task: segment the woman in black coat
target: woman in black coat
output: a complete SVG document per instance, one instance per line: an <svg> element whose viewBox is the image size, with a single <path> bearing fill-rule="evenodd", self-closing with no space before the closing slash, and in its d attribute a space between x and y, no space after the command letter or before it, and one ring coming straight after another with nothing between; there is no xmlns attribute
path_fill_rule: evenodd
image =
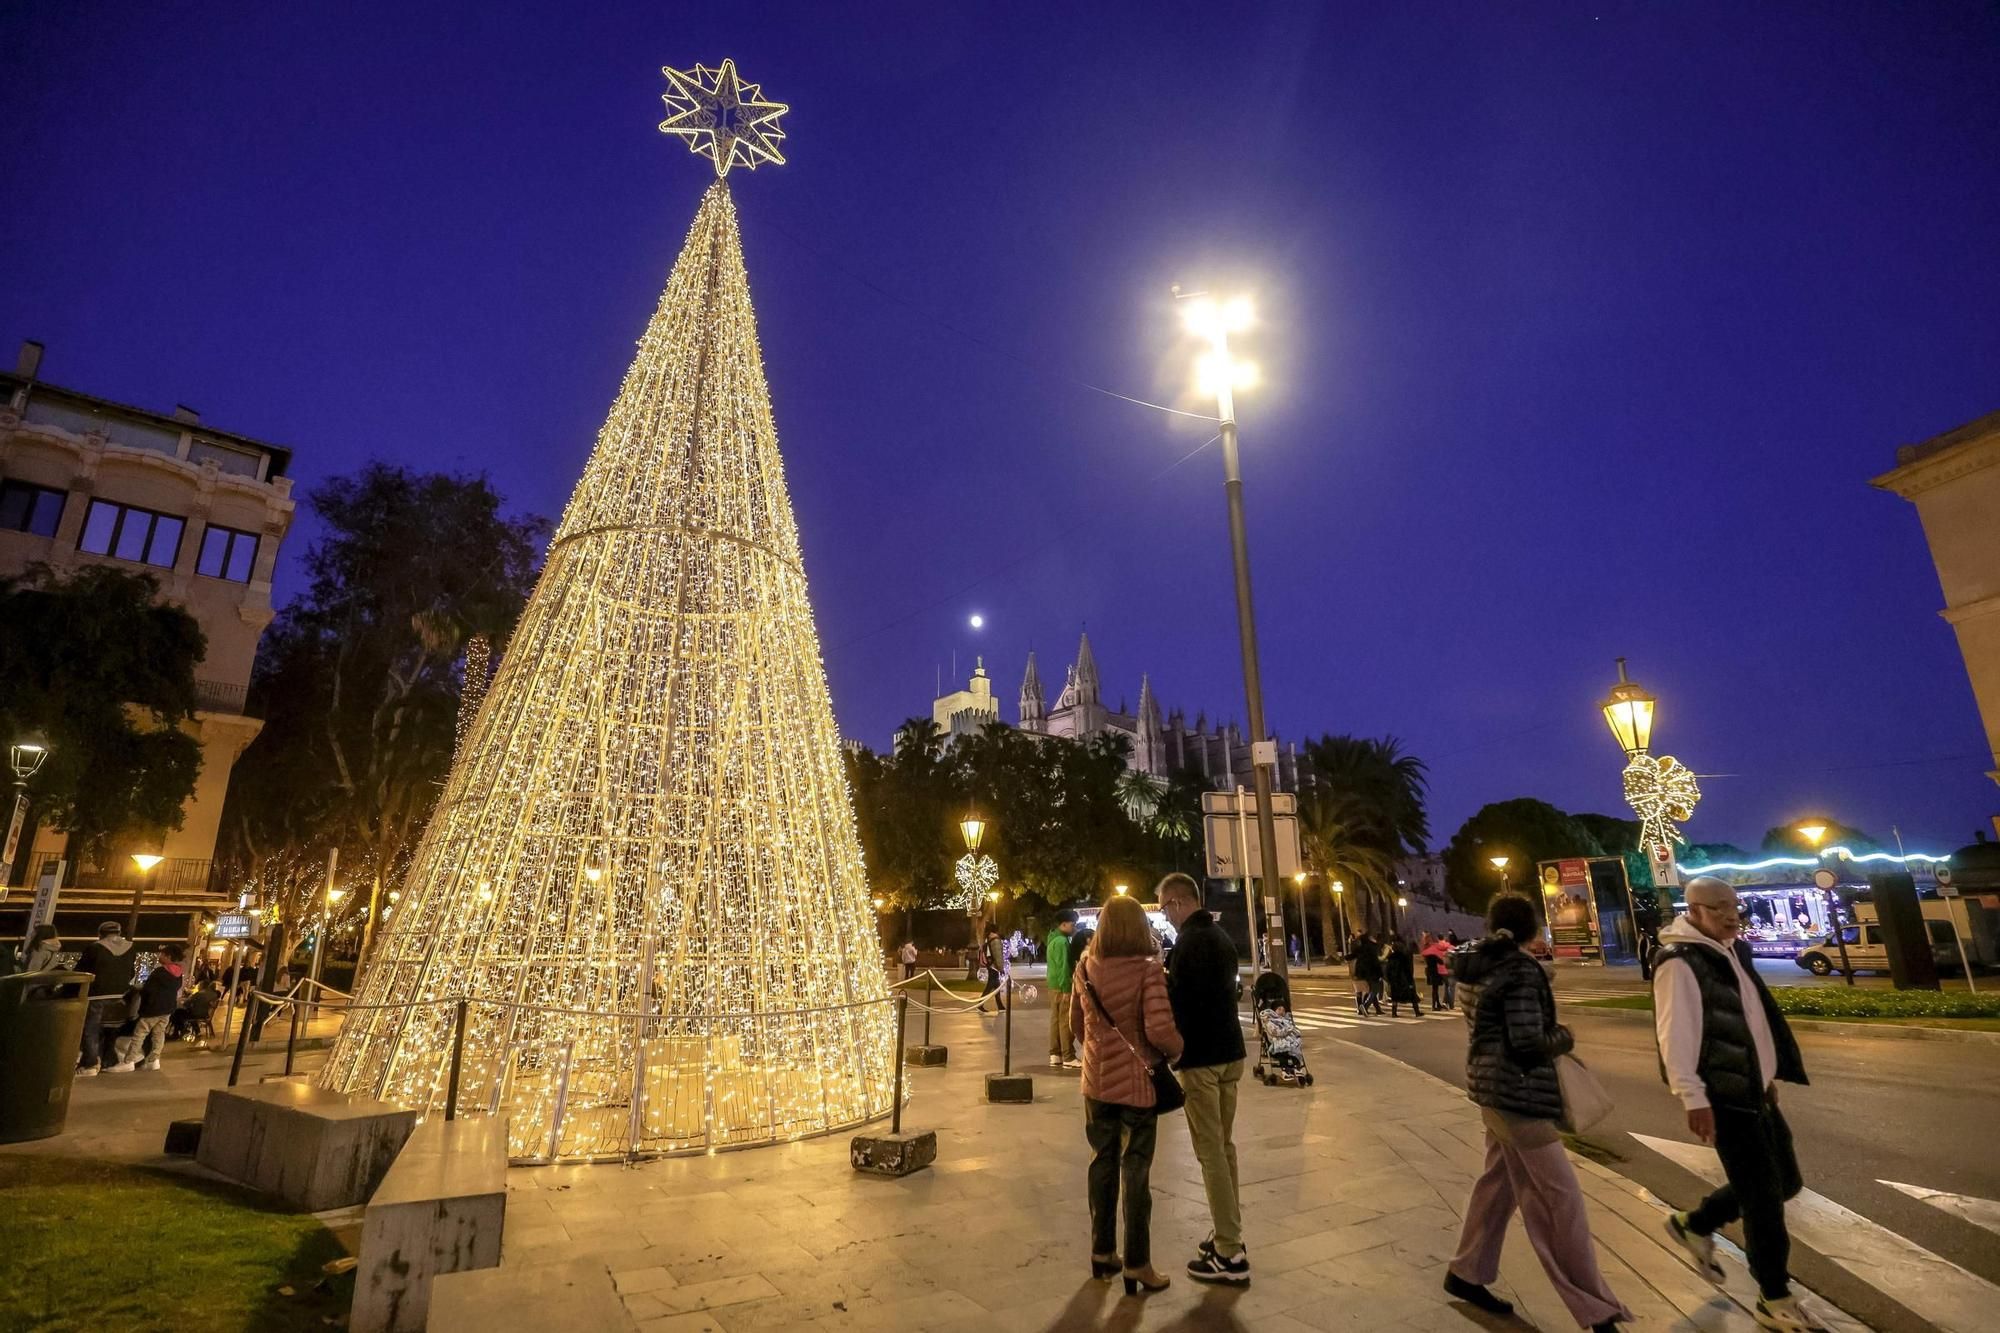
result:
<svg viewBox="0 0 2000 1333"><path fill-rule="evenodd" d="M1357 1013L1364 1016L1372 1009L1377 1015L1381 1013L1380 992L1383 970L1379 945L1368 933L1364 932L1354 939L1346 956L1351 966L1351 974L1356 986Z"/></svg>
<svg viewBox="0 0 2000 1333"><path fill-rule="evenodd" d="M1412 1018L1421 1018L1421 1006L1414 980L1414 959L1405 940L1398 935L1392 942L1383 965L1391 1004L1390 1017L1400 1017L1400 1006L1407 1004L1413 1009Z"/></svg>
<svg viewBox="0 0 2000 1333"><path fill-rule="evenodd" d="M1512 1305L1491 1293L1509 1220L1517 1208L1530 1241L1560 1298L1581 1327L1604 1331L1632 1316L1610 1290L1597 1265L1584 1199L1558 1130L1564 1105L1555 1060L1573 1049L1572 1033L1557 1021L1553 992L1540 964L1521 946L1538 932L1534 908L1524 896L1501 893L1488 910L1489 937L1453 960L1469 1028L1467 1086L1485 1125L1486 1167L1472 1189L1456 1254L1448 1266L1443 1287L1454 1297L1494 1314L1511 1314Z"/></svg>

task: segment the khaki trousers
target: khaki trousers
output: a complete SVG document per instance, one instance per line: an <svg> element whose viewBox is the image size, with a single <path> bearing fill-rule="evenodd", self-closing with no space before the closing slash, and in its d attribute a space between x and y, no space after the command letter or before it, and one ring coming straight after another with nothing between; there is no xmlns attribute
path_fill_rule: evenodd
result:
<svg viewBox="0 0 2000 1333"><path fill-rule="evenodd" d="M1216 1250L1225 1257L1234 1257L1244 1250L1237 1170L1237 1154L1233 1139L1233 1124L1244 1060L1236 1060L1225 1064L1176 1071L1186 1098L1185 1112L1195 1156L1200 1164L1213 1225Z"/></svg>
<svg viewBox="0 0 2000 1333"><path fill-rule="evenodd" d="M1074 1059L1076 1054L1071 1021L1071 997L1069 992L1051 989L1050 1042L1050 1052L1052 1064Z"/></svg>

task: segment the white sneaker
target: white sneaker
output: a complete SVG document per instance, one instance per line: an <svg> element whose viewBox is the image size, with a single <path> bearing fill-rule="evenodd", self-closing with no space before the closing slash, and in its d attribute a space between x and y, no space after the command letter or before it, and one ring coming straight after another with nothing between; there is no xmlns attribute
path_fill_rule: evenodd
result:
<svg viewBox="0 0 2000 1333"><path fill-rule="evenodd" d="M136 1063L128 1061L122 1061L109 1067L107 1072L118 1073L134 1072L137 1067Z"/></svg>
<svg viewBox="0 0 2000 1333"><path fill-rule="evenodd" d="M100 1071L98 1066L94 1065L76 1067L73 1077L82 1078L96 1076Z"/></svg>
<svg viewBox="0 0 2000 1333"><path fill-rule="evenodd" d="M1826 1327L1802 1307L1796 1296L1789 1295L1779 1298L1757 1300L1754 1312L1755 1321L1760 1327L1780 1333L1827 1333Z"/></svg>
<svg viewBox="0 0 2000 1333"><path fill-rule="evenodd" d="M146 1061L141 1067L146 1070L151 1071L157 1071L161 1069L161 1062L157 1056Z"/></svg>
<svg viewBox="0 0 2000 1333"><path fill-rule="evenodd" d="M1715 1243L1712 1236L1704 1236L1694 1232L1688 1228L1689 1212L1676 1212L1669 1215L1665 1226L1669 1235L1684 1248L1691 1258L1697 1271L1712 1282L1719 1284L1725 1280L1725 1272L1715 1257Z"/></svg>

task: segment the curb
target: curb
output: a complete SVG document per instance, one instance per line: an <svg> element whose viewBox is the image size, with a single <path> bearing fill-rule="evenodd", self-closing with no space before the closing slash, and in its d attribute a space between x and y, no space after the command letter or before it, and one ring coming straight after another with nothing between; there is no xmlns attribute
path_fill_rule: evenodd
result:
<svg viewBox="0 0 2000 1333"><path fill-rule="evenodd" d="M1788 1018L1787 1023L1793 1030L1894 1040L1919 1040L2000 1045L2000 1032L1978 1030L1924 1027L1909 1024L1844 1022L1839 1020L1808 1018ZM1570 1014L1579 1011L1634 1020L1652 1021L1653 1011L1595 1006L1579 1003L1567 1007Z"/></svg>

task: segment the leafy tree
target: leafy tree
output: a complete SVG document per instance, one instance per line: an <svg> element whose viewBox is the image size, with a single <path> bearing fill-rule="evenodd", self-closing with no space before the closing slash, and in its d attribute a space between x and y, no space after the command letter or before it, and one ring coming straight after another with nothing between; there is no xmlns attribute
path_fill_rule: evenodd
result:
<svg viewBox="0 0 2000 1333"><path fill-rule="evenodd" d="M1684 869L1695 869L1717 862L1742 863L1754 859L1748 852L1736 844L1724 842L1708 843L1688 843L1676 851L1677 862Z"/></svg>
<svg viewBox="0 0 2000 1333"><path fill-rule="evenodd" d="M1496 854L1508 856L1508 885L1534 899L1540 898L1534 878L1539 860L1600 855L1605 851L1581 821L1548 803L1528 797L1485 805L1459 828L1444 852L1446 887L1452 898L1469 911L1483 911L1500 885L1500 876L1488 859Z"/></svg>
<svg viewBox="0 0 2000 1333"><path fill-rule="evenodd" d="M64 575L37 564L17 578L0 580L0 734L9 740L40 731L50 750L31 788L37 816L70 837L70 863L107 863L114 841L125 836L152 837L181 825L183 804L193 790L201 765L200 744L187 729L196 707L194 671L206 653L206 639L194 617L178 606L158 601L159 585L151 576L91 565Z"/></svg>
<svg viewBox="0 0 2000 1333"><path fill-rule="evenodd" d="M1780 825L1767 830L1761 842L1762 851L1767 855L1815 856L1818 850L1841 846L1857 853L1869 853L1883 850L1880 843L1865 832L1824 816L1802 818L1789 825ZM1798 829L1803 824L1823 824L1826 830L1817 848Z"/></svg>
<svg viewBox="0 0 2000 1333"><path fill-rule="evenodd" d="M502 499L486 480L370 463L355 475L331 478L306 496L325 533L305 555L308 588L280 612L261 649L252 694L267 708L267 729L238 770L226 815L230 854L282 909L295 909L330 845L342 848L343 877L368 876L379 886L399 877L425 826L451 762L463 647L476 633L503 643L531 589L546 520L504 515Z"/></svg>

